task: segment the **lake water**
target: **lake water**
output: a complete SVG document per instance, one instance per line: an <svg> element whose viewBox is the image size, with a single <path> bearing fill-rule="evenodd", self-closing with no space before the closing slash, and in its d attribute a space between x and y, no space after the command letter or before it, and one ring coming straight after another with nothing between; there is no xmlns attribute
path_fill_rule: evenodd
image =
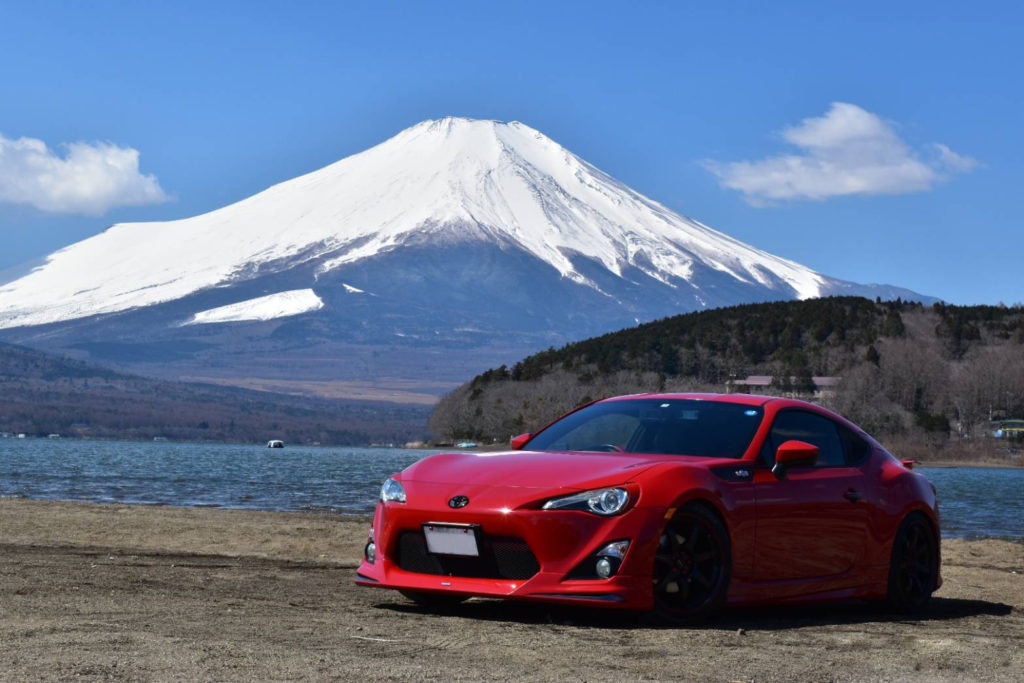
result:
<svg viewBox="0 0 1024 683"><path fill-rule="evenodd" d="M382 479L434 451L396 449L289 446L281 450L252 445L28 439L0 439L0 496L159 505L202 506L270 510L328 511L345 514L369 514L373 509ZM1024 505L1020 502L1024 483L1024 470L985 468L920 469L939 489L943 536L1024 538Z"/></svg>

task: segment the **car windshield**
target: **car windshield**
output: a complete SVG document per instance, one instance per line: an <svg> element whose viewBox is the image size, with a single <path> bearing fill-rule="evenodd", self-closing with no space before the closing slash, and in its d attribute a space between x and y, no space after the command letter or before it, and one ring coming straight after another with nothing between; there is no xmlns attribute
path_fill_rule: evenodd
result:
<svg viewBox="0 0 1024 683"><path fill-rule="evenodd" d="M762 420L763 412L760 407L727 402L686 399L633 399L596 403L569 415L546 428L527 443L524 449L534 451L623 452L733 458L742 458Z"/></svg>

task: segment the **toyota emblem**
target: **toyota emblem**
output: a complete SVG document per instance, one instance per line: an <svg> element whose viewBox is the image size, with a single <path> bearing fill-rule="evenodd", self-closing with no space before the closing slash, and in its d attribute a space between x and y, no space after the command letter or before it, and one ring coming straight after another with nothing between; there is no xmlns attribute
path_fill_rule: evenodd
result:
<svg viewBox="0 0 1024 683"><path fill-rule="evenodd" d="M448 506L455 509L462 508L468 505L469 501L469 497L462 495L458 495L451 498L448 502Z"/></svg>

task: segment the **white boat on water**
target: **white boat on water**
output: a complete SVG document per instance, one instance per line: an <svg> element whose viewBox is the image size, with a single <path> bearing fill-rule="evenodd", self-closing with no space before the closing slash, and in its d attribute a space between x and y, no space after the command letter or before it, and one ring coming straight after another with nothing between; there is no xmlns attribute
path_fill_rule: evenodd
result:
<svg viewBox="0 0 1024 683"><path fill-rule="evenodd" d="M280 440L270 440L267 444L267 448L284 448L284 442Z"/></svg>

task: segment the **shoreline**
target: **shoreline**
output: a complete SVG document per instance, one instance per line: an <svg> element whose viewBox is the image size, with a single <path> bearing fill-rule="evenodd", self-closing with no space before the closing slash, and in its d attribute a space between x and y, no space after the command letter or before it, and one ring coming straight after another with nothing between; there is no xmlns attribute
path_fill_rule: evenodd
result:
<svg viewBox="0 0 1024 683"><path fill-rule="evenodd" d="M991 462L987 461L967 463L952 461L915 461L915 469L920 468L952 469L959 468L1003 469L1024 469L1024 463L1009 463Z"/></svg>

